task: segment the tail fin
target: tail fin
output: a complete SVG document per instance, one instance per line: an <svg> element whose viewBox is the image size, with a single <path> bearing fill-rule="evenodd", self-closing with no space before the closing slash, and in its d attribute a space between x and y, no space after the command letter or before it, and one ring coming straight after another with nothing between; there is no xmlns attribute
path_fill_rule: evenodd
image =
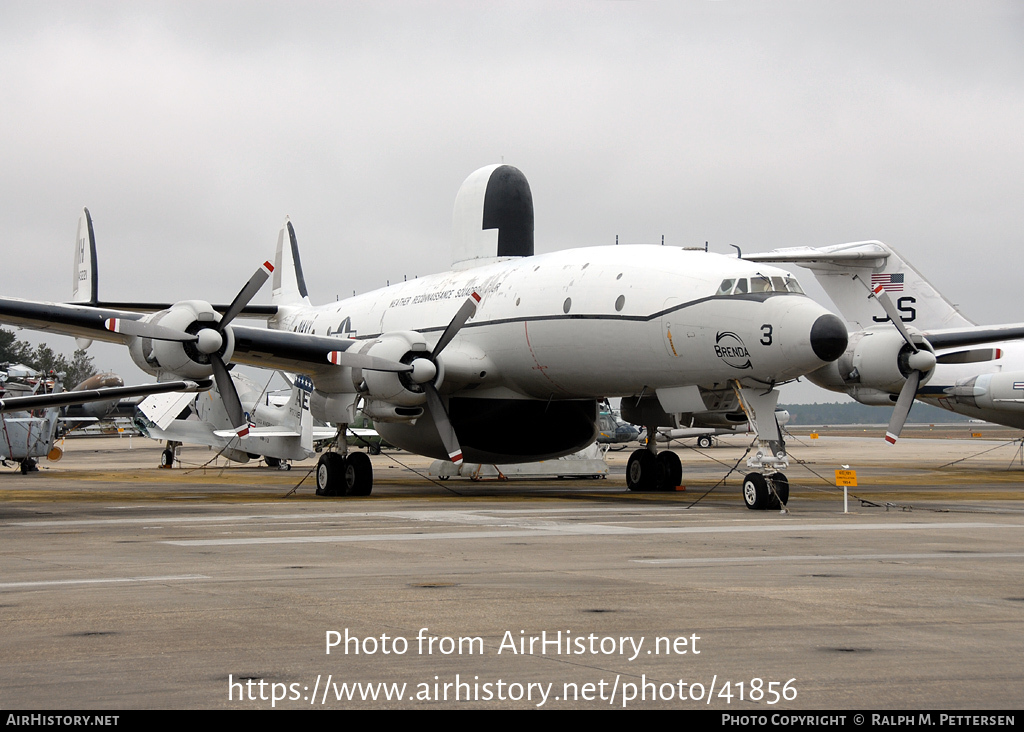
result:
<svg viewBox="0 0 1024 732"><path fill-rule="evenodd" d="M92 219L88 209L84 207L78 222L75 246L72 291L72 303L98 305L98 282L96 246ZM85 338L76 338L76 344L79 350L87 350L93 341Z"/></svg>
<svg viewBox="0 0 1024 732"><path fill-rule="evenodd" d="M88 209L84 207L78 223L75 247L72 292L72 302L95 305L98 301L97 262L95 239L92 220Z"/></svg>
<svg viewBox="0 0 1024 732"><path fill-rule="evenodd" d="M313 453L312 417L309 407L309 397L313 387L312 381L308 376L284 372L279 372L290 385L291 389L291 397L288 407L289 415L296 416L296 424L287 425L300 433L300 445L309 452Z"/></svg>
<svg viewBox="0 0 1024 732"><path fill-rule="evenodd" d="M879 286L889 293L906 324L925 330L948 328L968 327L975 325L960 313L929 281L893 248L876 240L836 245L822 248L804 247L781 249L762 254L749 255L743 258L754 261L793 262L810 269L845 319L861 330L890 320L868 297L868 291Z"/></svg>
<svg viewBox="0 0 1024 732"><path fill-rule="evenodd" d="M273 279L272 303L276 305L287 305L310 304L301 266L296 236L290 220L286 218L286 222L280 231L277 246Z"/></svg>

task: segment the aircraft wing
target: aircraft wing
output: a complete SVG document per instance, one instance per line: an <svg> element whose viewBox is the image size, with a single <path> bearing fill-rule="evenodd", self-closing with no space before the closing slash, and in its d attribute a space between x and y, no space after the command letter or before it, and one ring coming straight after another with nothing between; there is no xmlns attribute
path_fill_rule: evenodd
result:
<svg viewBox="0 0 1024 732"><path fill-rule="evenodd" d="M333 368L328 359L329 353L346 351L358 342L345 338L322 336L231 324L236 343L232 361L260 367L309 373ZM0 322L42 331L59 333L81 338L128 344L134 336L110 331L105 324L109 320L137 321L147 317L141 313L88 306L44 302L0 297ZM391 371L395 370L393 361L353 353L345 365Z"/></svg>
<svg viewBox="0 0 1024 732"><path fill-rule="evenodd" d="M60 333L77 337L126 344L130 339L129 335L112 332L104 326L107 319L140 320L143 314L88 306L44 302L2 297L0 301L0 322L27 327L34 330Z"/></svg>
<svg viewBox="0 0 1024 732"><path fill-rule="evenodd" d="M213 382L211 378L193 381L178 381L123 387L113 387L91 390L74 391L0 399L0 412L31 409L60 407L97 401L105 401L119 398L171 392L189 391L193 392L211 389Z"/></svg>
<svg viewBox="0 0 1024 732"><path fill-rule="evenodd" d="M327 357L331 352L345 351L358 342L350 339L299 333L246 326L232 326L235 339L235 349L232 361L253 366L306 373L316 370L333 368ZM349 364L365 368L378 368L391 371L392 362L380 358L353 354L353 358L359 361Z"/></svg>
<svg viewBox="0 0 1024 732"><path fill-rule="evenodd" d="M1024 323L1018 323L993 326L980 326L973 328L927 330L922 332L932 346L938 349L955 348L1024 338Z"/></svg>
<svg viewBox="0 0 1024 732"><path fill-rule="evenodd" d="M138 405L138 411L160 429L166 429L171 422L175 420L185 407L192 402L195 397L190 393L168 393L149 397Z"/></svg>
<svg viewBox="0 0 1024 732"><path fill-rule="evenodd" d="M186 420L173 420L167 427L162 429L154 425L148 429L148 436L157 440L169 440L187 443L210 446L218 448L224 447L229 441L225 438L220 438L214 435L213 431L208 424L200 421ZM232 433L232 438L237 440L237 436Z"/></svg>
<svg viewBox="0 0 1024 732"><path fill-rule="evenodd" d="M294 430L278 427L269 426L267 427L250 427L247 437L301 437L301 433ZM233 430L215 430L214 434L219 437L233 438L237 436Z"/></svg>

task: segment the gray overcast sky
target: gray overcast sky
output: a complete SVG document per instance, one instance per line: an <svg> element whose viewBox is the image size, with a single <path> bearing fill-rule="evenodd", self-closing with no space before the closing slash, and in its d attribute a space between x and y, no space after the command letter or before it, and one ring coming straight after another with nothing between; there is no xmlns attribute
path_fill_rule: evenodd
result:
<svg viewBox="0 0 1024 732"><path fill-rule="evenodd" d="M99 246L101 296L110 299L230 299L262 260L270 257L285 215L295 224L313 302L448 268L453 199L462 180L477 167L503 160L524 170L534 191L537 251L615 242L703 245L720 252L880 239L898 248L971 318L981 322L1024 321L1016 264L1024 212L1024 4L1011 2L509 2L6 2L0 11L0 230L3 236L2 294L60 301L69 298L72 242L80 206L91 208ZM143 376L114 348L96 346L97 364L139 381ZM50 345L70 353L72 341L54 335ZM827 393L810 390L809 400L833 400Z"/></svg>

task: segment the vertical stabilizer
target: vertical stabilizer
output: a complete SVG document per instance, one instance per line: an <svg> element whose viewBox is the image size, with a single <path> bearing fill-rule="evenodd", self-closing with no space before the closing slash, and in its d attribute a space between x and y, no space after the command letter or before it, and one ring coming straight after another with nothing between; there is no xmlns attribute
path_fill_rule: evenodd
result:
<svg viewBox="0 0 1024 732"><path fill-rule="evenodd" d="M309 397L313 387L312 381L308 376L284 372L279 372L284 379L289 383L291 391L290 398L287 408L288 418L288 423L282 426L300 433L300 446L309 453L314 452L313 435L313 423L309 405Z"/></svg>
<svg viewBox="0 0 1024 732"><path fill-rule="evenodd" d="M470 175L461 186L456 199L453 215L453 266L460 268L513 257L533 256L534 252L534 215L532 195L528 181L521 171L511 166L500 164L481 168Z"/></svg>
<svg viewBox="0 0 1024 732"><path fill-rule="evenodd" d="M78 223L75 245L72 292L72 302L93 305L98 304L98 279L96 246L93 225L90 212L84 207ZM76 342L78 350L86 350L92 345L92 339L77 337Z"/></svg>
<svg viewBox="0 0 1024 732"><path fill-rule="evenodd" d="M881 288L889 295L905 324L924 330L970 327L974 324L960 313L923 275L890 246L878 241L865 241L818 248L802 247L776 250L744 257L752 261L791 262L809 268L845 319L861 330L890 320L877 304L868 297L869 289Z"/></svg>
<svg viewBox="0 0 1024 732"><path fill-rule="evenodd" d="M273 282L272 303L278 305L289 305L310 304L302 270L295 231L289 219L279 232L275 260L275 268L273 274Z"/></svg>
<svg viewBox="0 0 1024 732"><path fill-rule="evenodd" d="M72 302L78 303L97 304L98 300L96 253L95 239L92 220L88 209L84 207L78 223L74 256L74 263L72 293Z"/></svg>

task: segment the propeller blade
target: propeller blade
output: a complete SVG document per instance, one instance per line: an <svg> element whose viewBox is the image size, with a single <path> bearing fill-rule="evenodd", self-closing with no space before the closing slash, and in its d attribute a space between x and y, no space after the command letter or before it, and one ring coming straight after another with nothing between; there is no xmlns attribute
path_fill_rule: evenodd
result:
<svg viewBox="0 0 1024 732"><path fill-rule="evenodd" d="M456 314L443 333L431 353L431 359L435 359L438 355L450 342L457 334L469 319L476 313L477 305L481 299L479 293L473 292L467 299Z"/></svg>
<svg viewBox="0 0 1024 732"><path fill-rule="evenodd" d="M458 439L439 394L432 383L424 384L427 397L427 404L437 430L451 461L457 466L463 463L462 450Z"/></svg>
<svg viewBox="0 0 1024 732"><path fill-rule="evenodd" d="M143 321L129 320L117 318L109 318L104 323L105 328L110 331L121 334L158 340L182 342L193 342L198 340L198 336L190 334L180 330Z"/></svg>
<svg viewBox="0 0 1024 732"><path fill-rule="evenodd" d="M885 440L891 444L895 444L903 428L914 400L921 378L921 372L916 370L911 372L899 395L890 420L886 434Z"/></svg>
<svg viewBox="0 0 1024 732"><path fill-rule="evenodd" d="M219 355L212 355L210 361L219 393L235 434L239 437L243 437L249 433L249 425L244 413L236 388L229 372L224 362Z"/></svg>
<svg viewBox="0 0 1024 732"><path fill-rule="evenodd" d="M919 349L918 345L914 343L897 309L886 291L880 283L871 292L870 297L874 297L884 310L892 323L898 330L915 354Z"/></svg>
<svg viewBox="0 0 1024 732"><path fill-rule="evenodd" d="M225 312L219 324L219 329L222 330L238 315L261 288L275 268L269 261L265 261L263 265L258 269L236 296Z"/></svg>

